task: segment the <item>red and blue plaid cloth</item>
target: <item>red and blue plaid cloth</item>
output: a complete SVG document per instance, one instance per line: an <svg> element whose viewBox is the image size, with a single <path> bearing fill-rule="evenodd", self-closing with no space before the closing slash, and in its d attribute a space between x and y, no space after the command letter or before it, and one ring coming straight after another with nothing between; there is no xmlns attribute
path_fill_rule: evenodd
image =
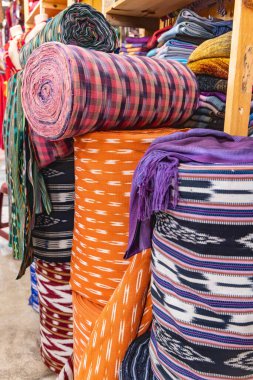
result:
<svg viewBox="0 0 253 380"><path fill-rule="evenodd" d="M35 157L39 167L42 168L46 167L57 160L64 158L70 155L73 151L73 141L70 137L70 139L61 140L56 142L48 140L41 136L37 135L30 127L29 131L33 149Z"/></svg>
<svg viewBox="0 0 253 380"><path fill-rule="evenodd" d="M198 103L198 89L194 74L186 67L175 61L155 60L145 57L122 56L83 49L77 46L65 45L55 42L44 44L34 51L27 63L25 68L22 92L22 101L26 116L33 131L50 140L62 140L97 130L156 128L156 127L180 125L192 115Z"/></svg>

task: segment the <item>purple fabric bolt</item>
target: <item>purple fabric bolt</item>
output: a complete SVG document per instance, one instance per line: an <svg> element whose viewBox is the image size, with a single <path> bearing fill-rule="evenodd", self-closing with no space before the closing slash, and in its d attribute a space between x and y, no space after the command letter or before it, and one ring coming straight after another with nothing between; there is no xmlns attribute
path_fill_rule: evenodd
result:
<svg viewBox="0 0 253 380"><path fill-rule="evenodd" d="M134 175L132 185L130 203L130 217L129 240L128 248L124 258L128 258L142 251L151 247L152 227L152 216L155 212L164 211L170 208L176 208L179 196L178 185L178 168L181 163L194 162L204 164L253 164L253 139L246 137L232 136L223 132L205 129L194 129L187 132L178 132L155 140L145 154L139 163Z"/></svg>

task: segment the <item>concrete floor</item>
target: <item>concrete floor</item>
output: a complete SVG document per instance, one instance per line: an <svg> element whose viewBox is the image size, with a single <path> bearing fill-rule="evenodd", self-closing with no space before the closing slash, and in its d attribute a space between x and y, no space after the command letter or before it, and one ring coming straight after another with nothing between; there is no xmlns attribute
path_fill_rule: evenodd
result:
<svg viewBox="0 0 253 380"><path fill-rule="evenodd" d="M29 270L21 280L15 280L21 262L13 260L10 250L6 241L0 238L0 380L53 380L57 377L45 366L41 360L39 348L39 316L28 304L28 299L30 295L30 283ZM4 167L2 155L0 151L0 186L4 179ZM4 209L5 218L8 217L7 203Z"/></svg>

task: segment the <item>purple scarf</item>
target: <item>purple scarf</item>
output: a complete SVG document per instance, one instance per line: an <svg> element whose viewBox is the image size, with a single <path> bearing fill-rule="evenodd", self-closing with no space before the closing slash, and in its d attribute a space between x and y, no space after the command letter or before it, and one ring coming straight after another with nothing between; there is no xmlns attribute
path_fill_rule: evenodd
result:
<svg viewBox="0 0 253 380"><path fill-rule="evenodd" d="M130 206L130 220L129 243L125 258L128 258L142 251L151 247L152 227L152 216L155 212L164 211L172 207L174 208L177 206L179 194L178 185L178 168L181 163L193 162L205 164L253 164L253 138L232 136L222 132L205 129L194 129L187 132L179 132L163 137L156 139L151 145L140 162L134 174L131 193Z"/></svg>

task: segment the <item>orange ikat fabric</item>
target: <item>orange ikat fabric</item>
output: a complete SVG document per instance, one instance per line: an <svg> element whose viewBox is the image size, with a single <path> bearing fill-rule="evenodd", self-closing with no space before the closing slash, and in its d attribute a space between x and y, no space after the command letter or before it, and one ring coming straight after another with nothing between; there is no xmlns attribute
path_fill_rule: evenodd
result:
<svg viewBox="0 0 253 380"><path fill-rule="evenodd" d="M179 130L163 128L155 130L100 132L91 133L81 137L75 138L74 148L75 162L75 215L73 245L71 264L71 282L72 290L85 297L90 301L102 306L106 305L120 282L130 263L123 259L127 246L129 217L129 202L132 178L135 168L152 141L158 137L170 134Z"/></svg>
<svg viewBox="0 0 253 380"><path fill-rule="evenodd" d="M73 245L71 264L71 285L73 292L74 326L74 365L75 379L80 380L114 380L118 379L119 367L129 346L136 336L145 333L149 327L152 317L152 309L150 293L148 293L150 277L150 253L146 251L130 260L123 260L128 241L129 203L132 178L135 168L152 141L158 137L168 135L179 130L164 128L155 130L99 132L90 133L82 137L75 138L74 148L75 160L75 219Z"/></svg>
<svg viewBox="0 0 253 380"><path fill-rule="evenodd" d="M143 251L141 255L136 255L132 260L122 280L109 301L102 311L99 306L92 303L73 291L74 317L74 354L75 380L117 380L119 377L119 369L129 346L136 337L146 332L150 326L152 318L152 308L150 292L148 292L150 279L150 251Z"/></svg>

